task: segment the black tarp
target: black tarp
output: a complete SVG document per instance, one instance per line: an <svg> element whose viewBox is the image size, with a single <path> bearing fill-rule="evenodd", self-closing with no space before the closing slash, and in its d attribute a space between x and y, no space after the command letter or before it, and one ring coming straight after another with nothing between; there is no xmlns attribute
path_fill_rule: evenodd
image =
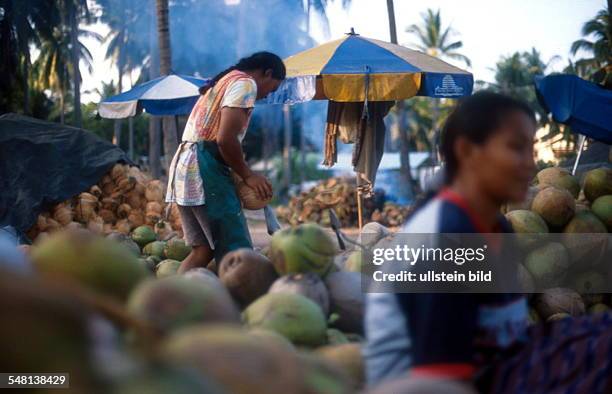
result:
<svg viewBox="0 0 612 394"><path fill-rule="evenodd" d="M53 204L66 200L88 189L99 181L104 174L117 162L131 163L123 150L86 130L14 114L0 115L0 227L10 225L23 232L29 229L36 221L38 214Z"/></svg>

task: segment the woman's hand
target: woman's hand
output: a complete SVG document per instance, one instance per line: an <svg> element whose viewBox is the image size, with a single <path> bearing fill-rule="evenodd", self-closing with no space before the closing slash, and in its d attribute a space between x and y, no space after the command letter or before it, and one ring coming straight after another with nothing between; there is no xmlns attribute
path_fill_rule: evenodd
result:
<svg viewBox="0 0 612 394"><path fill-rule="evenodd" d="M272 187L270 183L267 178L261 175L255 174L251 174L253 175L248 176L244 181L248 186L255 190L261 200L267 200L272 198Z"/></svg>

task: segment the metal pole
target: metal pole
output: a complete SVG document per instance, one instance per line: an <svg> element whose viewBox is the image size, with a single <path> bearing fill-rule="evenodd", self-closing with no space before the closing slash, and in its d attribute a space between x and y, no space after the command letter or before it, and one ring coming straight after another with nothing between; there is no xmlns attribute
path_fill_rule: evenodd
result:
<svg viewBox="0 0 612 394"><path fill-rule="evenodd" d="M133 117L129 117L128 123L129 127L129 156L131 160L134 160L134 132Z"/></svg>
<svg viewBox="0 0 612 394"><path fill-rule="evenodd" d="M289 105L285 104L283 107L284 127L284 150L283 154L284 170L284 186L287 191L287 196L289 196L289 190L291 182L291 160L290 155L292 134L291 125L291 114Z"/></svg>
<svg viewBox="0 0 612 394"><path fill-rule="evenodd" d="M573 175L575 175L581 156L586 139L585 135L580 135L579 138L580 142L579 143L579 148L578 150L576 159L573 167L572 174Z"/></svg>

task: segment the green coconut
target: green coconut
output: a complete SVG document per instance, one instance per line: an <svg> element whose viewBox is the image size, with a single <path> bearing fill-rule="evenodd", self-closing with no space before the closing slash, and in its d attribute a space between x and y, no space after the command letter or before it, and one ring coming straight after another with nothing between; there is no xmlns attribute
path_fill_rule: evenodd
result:
<svg viewBox="0 0 612 394"><path fill-rule="evenodd" d="M266 257L251 249L245 248L241 248L228 253L223 258L218 268L219 278L237 302L244 308L261 296L266 293L272 284L278 277L274 268L270 261Z"/></svg>
<svg viewBox="0 0 612 394"><path fill-rule="evenodd" d="M322 310L318 305L306 297L298 294L272 293L261 297L249 306L243 313L243 319L249 327L269 329L275 331L284 336L296 345L312 347L324 344L326 340L326 320Z"/></svg>
<svg viewBox="0 0 612 394"><path fill-rule="evenodd" d="M543 240L543 237L536 234L544 234L548 233L548 227L543 219L535 212L527 210L515 210L507 213L505 216L510 223L516 235L518 243L522 248L528 249L536 245L538 242Z"/></svg>
<svg viewBox="0 0 612 394"><path fill-rule="evenodd" d="M364 271L365 264L364 257L364 252L360 250L356 250L351 253L345 262L344 266L344 270L352 272L356 272L361 273Z"/></svg>
<svg viewBox="0 0 612 394"><path fill-rule="evenodd" d="M173 276L178 274L178 270L182 262L170 259L167 259L162 261L157 265L156 270L156 274L157 278L163 278Z"/></svg>
<svg viewBox="0 0 612 394"><path fill-rule="evenodd" d="M121 243L96 236L86 231L64 231L53 234L32 249L31 259L38 272L50 276L59 276L72 279L89 288L109 296L124 300L132 289L142 280L148 276L147 270L138 260L130 250Z"/></svg>
<svg viewBox="0 0 612 394"><path fill-rule="evenodd" d="M575 277L572 282L573 284L572 288L578 292L583 295L588 294L592 294L601 293L607 290L606 288L606 279L603 275L598 272L594 271L588 271L580 274Z"/></svg>
<svg viewBox="0 0 612 394"><path fill-rule="evenodd" d="M585 305L580 295L575 290L564 288L553 288L545 290L542 294L537 294L534 298L534 306L540 316L546 321L551 316L558 313L566 313L575 316L583 315L585 312Z"/></svg>
<svg viewBox="0 0 612 394"><path fill-rule="evenodd" d="M175 260L179 261L183 261L191 252L191 247L186 245L185 241L180 238L171 238L166 244L164 250L164 254L166 258Z"/></svg>
<svg viewBox="0 0 612 394"><path fill-rule="evenodd" d="M285 348L289 351L295 351L295 347L287 338L276 332L271 330L260 328L256 328L248 330L248 334L253 336L258 339L264 341L268 341L273 344L281 346Z"/></svg>
<svg viewBox="0 0 612 394"><path fill-rule="evenodd" d="M284 275L292 273L300 273L313 272L321 276L327 274L332 266L336 252L336 247L331 237L327 234L323 228L316 224L312 223L308 223L296 227L284 229L275 233L272 238L270 245L270 252L271 260L275 268L279 275Z"/></svg>
<svg viewBox="0 0 612 394"><path fill-rule="evenodd" d="M575 211L575 201L571 193L564 189L559 189L551 186L543 189L538 192L533 201L531 209L541 217L551 227L556 228L560 228L566 224L574 215Z"/></svg>
<svg viewBox="0 0 612 394"><path fill-rule="evenodd" d="M181 276L176 276L147 281L138 286L130 296L127 306L130 313L135 317L150 324L161 332L169 332L190 325L203 323L218 322L239 323L239 312L230 297L224 292L213 286L206 286L199 282L187 279Z"/></svg>
<svg viewBox="0 0 612 394"><path fill-rule="evenodd" d="M106 238L120 243L130 250L136 257L140 256L140 248L131 238L124 234L117 232L112 232L106 236Z"/></svg>
<svg viewBox="0 0 612 394"><path fill-rule="evenodd" d="M605 251L608 236L606 226L590 211L583 211L576 214L567 225L563 228L563 243L568 250L571 258L573 262L592 266L598 263Z"/></svg>
<svg viewBox="0 0 612 394"><path fill-rule="evenodd" d="M566 249L560 242L551 242L535 249L528 254L525 261L524 266L534 279L536 286L541 287L546 287L559 286L566 276L570 263L569 257Z"/></svg>
<svg viewBox="0 0 612 394"><path fill-rule="evenodd" d="M612 195L605 195L597 198L593 203L591 207L592 212L606 225L608 232L612 232Z"/></svg>
<svg viewBox="0 0 612 394"><path fill-rule="evenodd" d="M588 313L591 314L595 314L602 313L610 311L610 307L605 304L601 303L596 303L598 304L594 304L588 308Z"/></svg>
<svg viewBox="0 0 612 394"><path fill-rule="evenodd" d="M157 261L149 256L150 257L144 257L138 258L139 263L143 265L150 273L154 273L155 271L156 266L159 262Z"/></svg>
<svg viewBox="0 0 612 394"><path fill-rule="evenodd" d="M156 240L156 235L153 229L149 226L144 225L138 227L134 229L131 235L132 240L134 240L142 249L146 245Z"/></svg>
<svg viewBox="0 0 612 394"><path fill-rule="evenodd" d="M574 198L577 198L580 191L580 187L578 179L572 175L568 170L557 167L550 167L539 171L536 177L537 181L540 186L553 186L557 188L567 190L572 194Z"/></svg>
<svg viewBox="0 0 612 394"><path fill-rule="evenodd" d="M361 230L359 240L361 244L365 247L371 247L375 245L378 241L390 234L389 229L377 222L370 222L365 224Z"/></svg>
<svg viewBox="0 0 612 394"><path fill-rule="evenodd" d="M143 249L143 254L150 256L155 256L161 259L165 258L164 250L166 246L166 242L162 241L153 241L155 242L148 243Z"/></svg>
<svg viewBox="0 0 612 394"><path fill-rule="evenodd" d="M600 168L589 171L585 174L583 188L585 196L589 201L593 202L599 197L612 194L612 168Z"/></svg>
<svg viewBox="0 0 612 394"><path fill-rule="evenodd" d="M239 326L214 324L189 327L173 334L162 346L162 357L168 361L195 369L204 375L209 376L224 387L228 393L241 394L302 393L302 368L295 352L274 341L263 340L255 335L251 335Z"/></svg>
<svg viewBox="0 0 612 394"><path fill-rule="evenodd" d="M229 293L227 289L216 275L211 271L205 268L201 267L196 267L198 268L193 268L184 273L183 276L191 280L198 281L206 286L213 286L225 292L229 295Z"/></svg>
<svg viewBox="0 0 612 394"><path fill-rule="evenodd" d="M282 276L273 283L269 290L269 293L284 293L299 294L304 296L315 302L321 309L326 316L328 316L330 308L330 300L329 293L323 282L318 275L311 273L304 274L300 273L298 274L294 274Z"/></svg>
<svg viewBox="0 0 612 394"><path fill-rule="evenodd" d="M317 349L316 353L320 356L344 371L350 378L354 389L358 390L362 388L365 382L365 367L360 344L356 343L346 343L348 344L332 345L328 345Z"/></svg>

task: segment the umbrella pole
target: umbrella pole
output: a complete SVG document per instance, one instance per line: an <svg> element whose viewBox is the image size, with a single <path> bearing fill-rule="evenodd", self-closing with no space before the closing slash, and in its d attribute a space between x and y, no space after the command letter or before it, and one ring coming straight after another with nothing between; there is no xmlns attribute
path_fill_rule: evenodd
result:
<svg viewBox="0 0 612 394"><path fill-rule="evenodd" d="M357 175L356 178L356 189L357 199L358 221L358 225L360 230L362 229L363 225L363 216L362 197L362 193L360 187L359 189L360 182L359 175Z"/></svg>
<svg viewBox="0 0 612 394"><path fill-rule="evenodd" d="M577 156L573 167L572 174L573 175L575 175L581 156L586 139L585 135L580 135L579 138L579 146Z"/></svg>

